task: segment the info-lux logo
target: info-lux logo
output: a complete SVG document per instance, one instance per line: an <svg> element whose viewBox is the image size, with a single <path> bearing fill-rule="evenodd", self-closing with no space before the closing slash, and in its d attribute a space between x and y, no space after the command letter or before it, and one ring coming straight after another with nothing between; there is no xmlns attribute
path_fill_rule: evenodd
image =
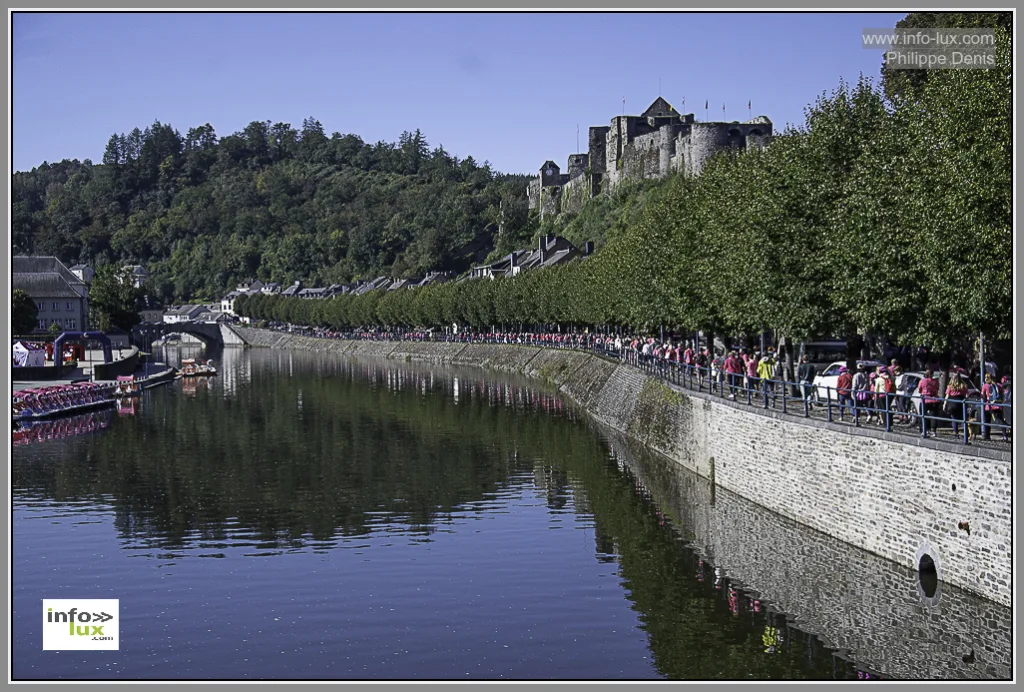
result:
<svg viewBox="0 0 1024 692"><path fill-rule="evenodd" d="M119 650L119 599L43 599L43 650Z"/></svg>

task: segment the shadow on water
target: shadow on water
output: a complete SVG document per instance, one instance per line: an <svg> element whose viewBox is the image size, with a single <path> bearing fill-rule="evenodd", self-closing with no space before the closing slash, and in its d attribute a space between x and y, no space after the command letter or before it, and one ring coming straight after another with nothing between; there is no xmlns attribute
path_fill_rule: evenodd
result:
<svg viewBox="0 0 1024 692"><path fill-rule="evenodd" d="M458 531L452 519L504 509L494 500L526 486L538 489L550 515L568 512L592 526L596 562L616 565L624 594L644 631L657 674L670 679L743 679L1000 678L1009 676L1009 611L946 586L936 608L920 603L913 573L772 514L596 426L555 394L525 380L476 370L368 360L343 360L310 353L225 350L214 381L147 391L139 412L90 437L63 441L59 453L15 456L11 469L16 507L38 502L77 503L100 500L110 507L123 549L142 555L174 555L176 560L225 555L240 549L272 555L330 551L386 532L429 540L438 532Z"/></svg>

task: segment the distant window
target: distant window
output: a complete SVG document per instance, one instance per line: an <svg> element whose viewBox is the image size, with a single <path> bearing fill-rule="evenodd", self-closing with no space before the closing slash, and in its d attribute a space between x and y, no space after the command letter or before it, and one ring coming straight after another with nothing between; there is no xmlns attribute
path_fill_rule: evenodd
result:
<svg viewBox="0 0 1024 692"><path fill-rule="evenodd" d="M54 312L55 312L59 311L59 303L57 302L53 302L52 307Z"/></svg>
<svg viewBox="0 0 1024 692"><path fill-rule="evenodd" d="M46 320L41 318L38 322L38 328L41 329L46 329L47 327Z"/></svg>
<svg viewBox="0 0 1024 692"><path fill-rule="evenodd" d="M39 302L37 306L38 308L38 312L45 312L45 302Z"/></svg>
<svg viewBox="0 0 1024 692"><path fill-rule="evenodd" d="M76 320L71 318L65 319L65 325L66 329L71 330L76 329Z"/></svg>
<svg viewBox="0 0 1024 692"><path fill-rule="evenodd" d="M66 310L69 312L73 311L73 303L71 302L67 302L66 305Z"/></svg>

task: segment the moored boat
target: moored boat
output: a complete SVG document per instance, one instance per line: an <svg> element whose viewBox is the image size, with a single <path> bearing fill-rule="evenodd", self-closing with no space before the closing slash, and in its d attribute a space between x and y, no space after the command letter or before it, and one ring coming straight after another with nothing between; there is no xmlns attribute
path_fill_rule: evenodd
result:
<svg viewBox="0 0 1024 692"><path fill-rule="evenodd" d="M181 375L185 377L213 376L217 374L216 368L213 365L212 360L202 361L198 361L190 358L182 360Z"/></svg>
<svg viewBox="0 0 1024 692"><path fill-rule="evenodd" d="M33 420L80 411L112 404L114 400L113 385L93 382L83 382L71 384L56 385L18 390L12 393L12 416L14 420Z"/></svg>
<svg viewBox="0 0 1024 692"><path fill-rule="evenodd" d="M141 392L140 383L135 379L134 375L129 375L125 376L117 376L114 391L114 396L118 398L138 396Z"/></svg>

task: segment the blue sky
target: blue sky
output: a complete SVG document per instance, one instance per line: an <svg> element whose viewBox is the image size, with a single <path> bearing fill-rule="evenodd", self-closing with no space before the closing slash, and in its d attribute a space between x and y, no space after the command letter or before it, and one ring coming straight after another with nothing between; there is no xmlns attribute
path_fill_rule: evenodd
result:
<svg viewBox="0 0 1024 692"><path fill-rule="evenodd" d="M904 14L605 13L513 14L237 14L225 13L151 14L15 14L13 21L13 166L16 171L67 158L100 160L109 136L160 121L184 132L208 121L221 137L238 131L254 119L290 123L298 129L304 117L316 117L328 132L355 133L368 142L396 141L402 131L420 129L432 147L440 143L452 154L488 162L501 172L534 172L550 157L561 164L576 150L576 126L585 152L587 127L606 124L620 112L641 113L660 94L703 120L705 99L711 103L708 118L732 120L746 120L748 99L755 115L768 115L778 128L803 122L804 107L844 79L854 82L861 73L878 78L881 52L860 48L861 28L893 26Z"/></svg>

